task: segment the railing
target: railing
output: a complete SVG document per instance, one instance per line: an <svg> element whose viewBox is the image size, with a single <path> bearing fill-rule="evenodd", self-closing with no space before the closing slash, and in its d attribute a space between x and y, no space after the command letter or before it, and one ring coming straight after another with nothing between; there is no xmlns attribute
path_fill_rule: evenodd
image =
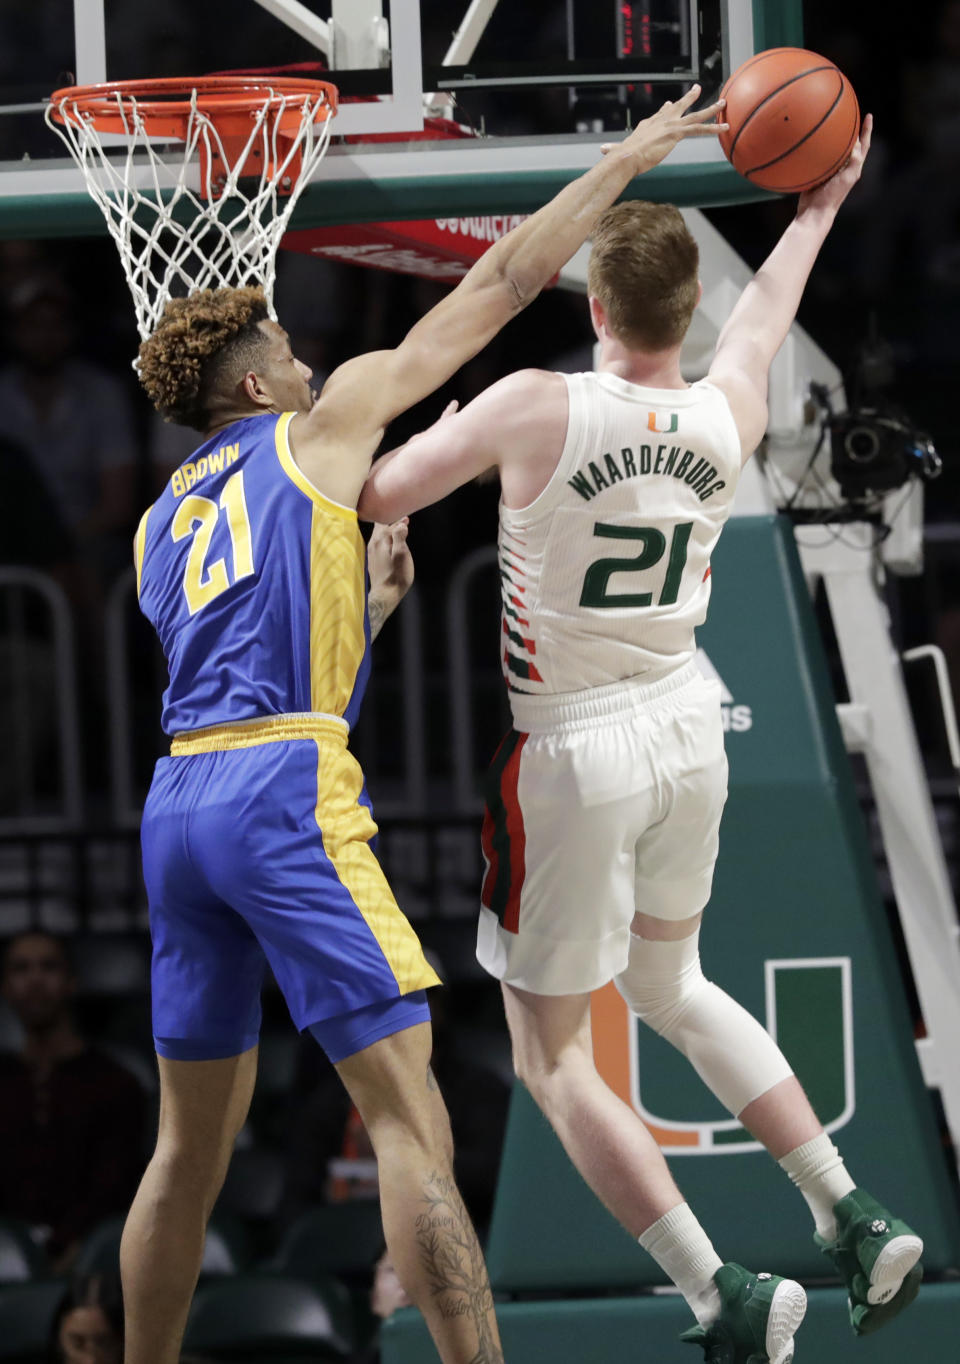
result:
<svg viewBox="0 0 960 1364"><path fill-rule="evenodd" d="M136 575L132 566L116 580L107 598L105 619L106 669L107 691L111 721L109 735L111 805L115 823L121 828L138 824L141 810L135 791L132 739L132 717L130 671L130 651L127 627L127 615L131 604L136 598Z"/></svg>
<svg viewBox="0 0 960 1364"><path fill-rule="evenodd" d="M477 814L480 810L479 781L489 750L478 761L474 726L479 698L500 688L496 651L497 594L495 578L479 612L469 612L468 599L483 571L496 566L496 551L492 546L469 554L454 572L446 591L447 664L442 679L429 678L425 669L422 595L415 585L388 629L399 631L394 667L377 666L379 644L374 646L374 669L362 720L354 739L357 754L376 796L377 814L385 818L423 817L434 811ZM105 614L106 674L110 714L110 804L113 823L122 828L137 825L150 773L138 770L137 737L131 666L139 646L132 636L136 619L135 575L131 569L118 578L108 595ZM446 742L436 742L443 711L428 694L438 680L448 693L450 710ZM400 770L389 770L384 758L387 727L399 732ZM483 621L481 661L477 666L471 660L471 615ZM159 713L159 678L154 710ZM432 769L427 758L435 753Z"/></svg>
<svg viewBox="0 0 960 1364"><path fill-rule="evenodd" d="M0 833L26 833L69 829L81 823L83 798L75 640L70 604L63 590L49 576L30 568L0 567L0 693L3 697L2 725L6 733L2 759L4 799L0 811ZM51 761L50 740L56 740L56 755Z"/></svg>
<svg viewBox="0 0 960 1364"><path fill-rule="evenodd" d="M491 545L476 549L463 559L451 577L447 594L445 617L449 655L450 744L455 808L462 814L482 808L477 792L478 766L475 749L475 719L476 699L470 653L470 613L468 605L468 594L479 572L497 565L497 549Z"/></svg>
<svg viewBox="0 0 960 1364"><path fill-rule="evenodd" d="M399 635L399 657L392 671L378 665L377 657L383 646L374 645L374 665L362 720L351 742L368 780L378 787L376 809L384 817L425 814L428 805L427 734L428 706L423 658L422 605L419 589L415 585L407 595L394 623ZM402 759L399 776L385 770L381 738L384 725L400 729Z"/></svg>
<svg viewBox="0 0 960 1364"><path fill-rule="evenodd" d="M146 896L141 873L139 835L137 828L88 828L72 831L23 832L0 834L0 936L38 926L62 932L80 929L123 931L147 927ZM473 959L473 934L463 926L475 919L482 866L477 818L445 814L422 819L382 816L377 853L399 903L410 921L431 926L424 939L436 947L447 965L463 974Z"/></svg>
<svg viewBox="0 0 960 1364"><path fill-rule="evenodd" d="M383 820L478 816L482 775L507 718L497 636L499 608L495 548L491 545L466 554L445 585L414 586L388 630L395 636L376 645L370 694L354 743ZM8 741L3 759L7 808L0 811L0 834L37 833L76 828L85 821L74 631L69 603L61 588L49 577L30 569L4 568L0 570L0 694L4 695ZM136 828L154 760L164 743L157 727L164 666L136 609L134 573L128 570L116 580L106 598L104 643L109 752L109 825L116 829ZM942 608L940 581L960 563L960 524L937 523L926 528L927 566L923 589L927 614L933 619ZM445 631L441 671L428 671L423 627L428 599L435 604L429 615ZM30 684L40 658L45 687Z"/></svg>

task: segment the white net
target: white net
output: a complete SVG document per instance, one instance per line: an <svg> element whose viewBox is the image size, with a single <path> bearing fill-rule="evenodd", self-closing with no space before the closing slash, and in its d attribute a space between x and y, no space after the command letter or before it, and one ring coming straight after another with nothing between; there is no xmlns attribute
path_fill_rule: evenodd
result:
<svg viewBox="0 0 960 1364"><path fill-rule="evenodd" d="M205 288L259 284L264 289L271 311L277 250L300 194L329 145L333 110L323 92L289 94L263 84L261 101L249 111L250 131L238 154L236 141L227 144L195 89L190 92L182 142L149 135L138 100L127 92L110 94L112 121L120 120L126 151L113 161L105 139L82 100L66 97L48 106L45 119L64 141L83 174L89 192L100 207L117 248L134 302L139 333L144 340L155 328L169 298ZM215 198L201 194L201 167L219 166ZM290 111L299 112L299 125L291 124Z"/></svg>

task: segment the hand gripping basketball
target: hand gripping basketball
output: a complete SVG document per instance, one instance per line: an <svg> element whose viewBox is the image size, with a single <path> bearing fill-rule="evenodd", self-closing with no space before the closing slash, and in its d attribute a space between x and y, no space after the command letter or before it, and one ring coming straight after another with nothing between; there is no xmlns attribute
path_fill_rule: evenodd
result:
<svg viewBox="0 0 960 1364"><path fill-rule="evenodd" d="M800 195L797 214L814 210L824 210L832 213L836 212L855 184L859 181L866 157L869 151L872 135L873 117L867 113L858 139L844 165L829 179L819 186Z"/></svg>
<svg viewBox="0 0 960 1364"><path fill-rule="evenodd" d="M701 110L690 112L691 107L701 95L701 87L695 83L678 101L665 101L657 112L643 121L619 144L605 144L601 150L606 153L616 147L633 154L636 161L636 173L641 174L659 164L680 141L691 136L716 135L727 129L727 125L717 121L725 102L721 100Z"/></svg>

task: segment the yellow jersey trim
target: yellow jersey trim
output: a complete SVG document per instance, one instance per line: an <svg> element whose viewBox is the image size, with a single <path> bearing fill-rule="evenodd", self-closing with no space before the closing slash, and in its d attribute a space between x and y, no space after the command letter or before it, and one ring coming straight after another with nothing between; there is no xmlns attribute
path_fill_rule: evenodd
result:
<svg viewBox="0 0 960 1364"><path fill-rule="evenodd" d="M324 508L314 505L311 518L309 662L311 691L311 708L314 712L341 713L349 704L366 648L366 638L364 625L366 581L365 548L358 522L331 524L324 514Z"/></svg>
<svg viewBox="0 0 960 1364"><path fill-rule="evenodd" d="M153 504L150 505L142 515L134 539L134 563L136 575L136 587L138 599L140 595L141 580L146 538L147 522Z"/></svg>
<svg viewBox="0 0 960 1364"><path fill-rule="evenodd" d="M340 881L351 897L380 948L402 995L441 984L439 978L426 959L417 935L395 900L382 869L370 846L370 840L377 832L377 827L367 806L359 802L364 778L359 765L349 750L318 744L316 823L322 834L324 850Z"/></svg>
<svg viewBox="0 0 960 1364"><path fill-rule="evenodd" d="M344 506L327 497L311 483L294 459L289 442L289 425L296 412L284 412L278 420L275 429L275 442L277 455L282 468L288 477L313 503L334 515L354 522L358 521L356 510Z"/></svg>
<svg viewBox="0 0 960 1364"><path fill-rule="evenodd" d="M307 739L320 743L331 740L341 748L345 748L349 730L345 721L336 716L304 714L283 714L254 720L233 722L199 728L193 731L179 732L173 736L170 749L171 756L175 757L245 748L276 742Z"/></svg>

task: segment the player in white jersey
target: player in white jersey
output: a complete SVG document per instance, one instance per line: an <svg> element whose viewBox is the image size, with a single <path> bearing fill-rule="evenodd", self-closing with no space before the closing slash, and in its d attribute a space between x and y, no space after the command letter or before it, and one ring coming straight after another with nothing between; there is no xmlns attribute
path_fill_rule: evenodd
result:
<svg viewBox="0 0 960 1364"><path fill-rule="evenodd" d="M699 1321L685 1337L728 1364L786 1364L806 1302L799 1284L722 1263L674 1183L662 1154L638 1116L605 1085L593 1065L589 993L613 979L633 1012L685 1054L708 1086L784 1167L812 1208L819 1240L847 1282L855 1331L875 1330L916 1296L922 1241L854 1184L781 1052L757 1021L702 975L697 948L701 913L709 898L727 780L718 688L696 669L694 628L705 619L710 589L710 556L728 514L742 464L765 434L768 369L794 318L807 277L840 205L859 177L872 132L869 117L849 162L829 183L800 197L796 218L743 294L723 330L706 380L688 386L679 367L681 344L699 298L697 247L676 208L629 202L607 211L595 232L587 285L601 356L597 373L569 376L526 370L499 382L464 409L376 463L360 499L360 514L386 522L431 503L491 466L499 468L502 490L499 544L503 613L501 654L515 723L491 765L484 829L486 862L477 953L483 965L502 981L516 1067L589 1186L679 1286Z"/></svg>

